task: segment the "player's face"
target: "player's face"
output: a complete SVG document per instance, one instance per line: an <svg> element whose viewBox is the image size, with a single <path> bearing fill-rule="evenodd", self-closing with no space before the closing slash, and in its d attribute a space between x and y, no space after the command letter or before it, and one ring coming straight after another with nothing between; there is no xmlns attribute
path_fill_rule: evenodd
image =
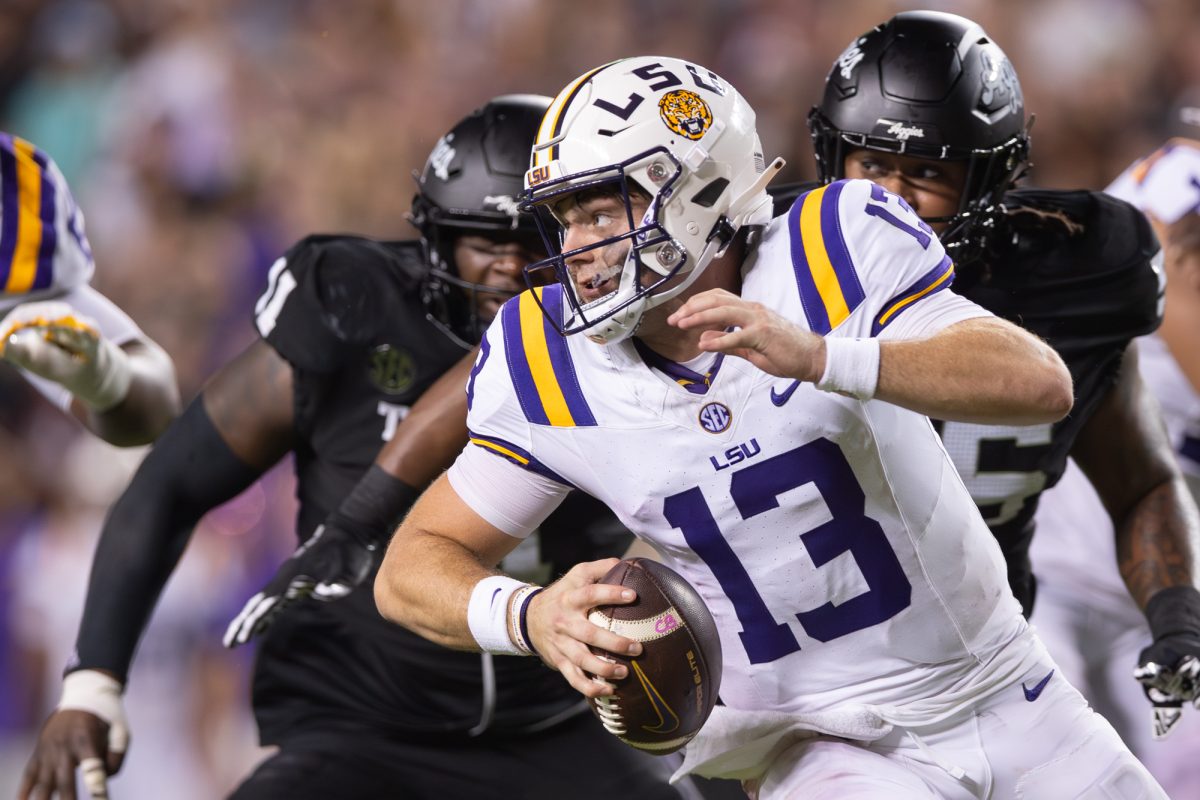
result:
<svg viewBox="0 0 1200 800"><path fill-rule="evenodd" d="M845 157L844 170L846 178L860 178L870 180L904 199L920 217L928 221L934 218L949 217L958 212L967 169L965 162L931 160L871 150L862 149L853 151ZM947 222L929 222L936 233L940 233L947 227Z"/></svg>
<svg viewBox="0 0 1200 800"><path fill-rule="evenodd" d="M489 288L494 291L475 291L476 313L481 320L492 321L505 301L526 288L521 274L525 266L545 257L527 241L510 237L497 237L481 235L463 235L458 238L454 247L454 256L460 278L470 283Z"/></svg>
<svg viewBox="0 0 1200 800"><path fill-rule="evenodd" d="M584 191L568 197L553 206L553 210L563 229L562 252L569 252L630 231L629 216L622 196L617 194ZM632 242L626 239L569 256L566 260L566 265L575 284L579 299L586 305L616 291ZM631 209L634 220L641 220L649 204L649 199L639 193L631 193Z"/></svg>

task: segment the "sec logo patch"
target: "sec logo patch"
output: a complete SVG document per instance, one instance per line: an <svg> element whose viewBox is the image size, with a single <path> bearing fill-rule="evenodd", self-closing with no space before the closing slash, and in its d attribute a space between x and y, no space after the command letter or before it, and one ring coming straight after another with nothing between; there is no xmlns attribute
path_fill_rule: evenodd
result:
<svg viewBox="0 0 1200 800"><path fill-rule="evenodd" d="M375 348L371 354L369 372L371 382L379 389L389 394L400 394L411 388L415 381L416 375L415 363L412 355L405 350L385 344Z"/></svg>
<svg viewBox="0 0 1200 800"><path fill-rule="evenodd" d="M712 402L705 405L698 414L698 419L702 428L709 433L721 433L728 429L732 420L732 414L724 404L717 402Z"/></svg>

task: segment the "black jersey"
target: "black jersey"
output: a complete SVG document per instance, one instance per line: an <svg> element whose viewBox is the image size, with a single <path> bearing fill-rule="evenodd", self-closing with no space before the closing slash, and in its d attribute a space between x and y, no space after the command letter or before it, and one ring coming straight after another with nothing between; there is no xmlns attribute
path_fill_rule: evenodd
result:
<svg viewBox="0 0 1200 800"><path fill-rule="evenodd" d="M346 236L305 238L273 267L267 291L256 307L258 329L268 343L293 366L295 391L296 465L300 506L297 533L305 540L352 489L418 397L465 353L429 321L419 293L424 258L417 243L376 241ZM482 729L504 732L533 726L582 706L581 699L562 677L534 658L494 657L445 649L382 619L376 610L371 579L338 603L300 603L268 628L260 647L252 692L263 743L293 742L304 731L344 728L424 741L440 736L464 736ZM588 544L569 553L551 541L539 553L535 536L509 559L524 565L530 577L546 582L578 560L618 555L630 538L594 501L574 495L555 515L571 517L573 538ZM556 527L549 519L543 534Z"/></svg>
<svg viewBox="0 0 1200 800"><path fill-rule="evenodd" d="M993 241L998 243L981 264L963 269L953 289L990 311L1044 338L1064 360L1074 381L1075 401L1070 414L1058 423L1013 427L946 422L938 426L948 451L988 525L998 539L1008 564L1010 583L1027 614L1032 610L1034 587L1028 552L1039 495L1059 481L1076 438L1116 380L1124 352L1132 339L1155 330L1161 319L1162 274L1154 262L1159 246L1145 217L1132 206L1100 192L1022 189L1005 195L1005 220Z"/></svg>
<svg viewBox="0 0 1200 800"><path fill-rule="evenodd" d="M1077 436L1116 379L1124 351L1133 338L1156 330L1161 318L1162 275L1153 262L1159 246L1145 217L1132 206L1100 192L1020 189L1005 195L1005 218L992 240L993 248L982 264L960 265L952 289L995 314L1044 338L1065 361L1074 382L1075 402L1069 415L1058 423L1018 427L939 422L935 424L967 488L999 542L1008 564L1010 585L1028 615L1032 608L1034 586L1028 551L1033 532L1033 519L1040 493L1059 481ZM772 192L776 213L783 213L798 196L820 184L808 183L781 186Z"/></svg>

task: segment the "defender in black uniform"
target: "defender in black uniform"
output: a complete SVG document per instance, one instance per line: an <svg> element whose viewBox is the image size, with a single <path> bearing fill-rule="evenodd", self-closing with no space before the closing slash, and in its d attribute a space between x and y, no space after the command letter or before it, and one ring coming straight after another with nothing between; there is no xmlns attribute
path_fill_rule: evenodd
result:
<svg viewBox="0 0 1200 800"><path fill-rule="evenodd" d="M75 658L64 681L64 700L43 728L21 791L74 794L74 765L80 764L94 795L121 763L126 735L119 695L137 642L157 598L202 514L246 488L289 450L295 453L300 506L297 530L304 545L263 594L239 630L263 634L252 691L262 743L280 747L232 795L239 800L290 798L677 798L665 781L667 768L605 732L570 686L539 661L446 650L383 620L376 610L370 584L355 590L376 567L371 555L418 492L372 462L413 403L459 361L504 300L521 288L520 269L539 256L515 206L532 141L550 98L511 95L496 99L458 124L437 144L420 178L413 219L424 234L422 242L378 242L350 236L314 236L301 241L271 268L268 288L255 308L260 340L217 374L179 420L165 433L109 515L96 553ZM578 561L621 554L629 535L586 501L577 501L558 518L582 549L546 547L525 559L546 580ZM281 606L310 591L335 603L296 603L287 614L275 616ZM424 459L445 464L463 443L457 440ZM554 522L541 530L543 540L553 540ZM320 552L322 564L305 558Z"/></svg>
<svg viewBox="0 0 1200 800"><path fill-rule="evenodd" d="M1142 681L1179 702L1197 697L1197 681L1173 673L1187 655L1200 656L1200 593L1194 588L1196 511L1172 457L1155 405L1141 385L1130 340L1157 328L1161 315L1162 277L1158 264L1158 244L1146 219L1135 208L1099 192L1010 190L1028 166L1029 141L1020 86L1011 62L978 25L962 17L936 12L906 12L855 39L832 66L822 101L809 115L820 179L826 182L846 177L871 179L900 196L938 233L956 263L955 290L991 311L1041 336L1057 350L1072 372L1076 398L1072 413L1056 424L1016 428L958 423L938 424L944 443L1007 558L1010 583L1028 616L1034 603L1035 585L1028 554L1038 496L1061 478L1069 454L1082 466L1115 521L1121 574L1150 621L1155 640L1140 656Z"/></svg>

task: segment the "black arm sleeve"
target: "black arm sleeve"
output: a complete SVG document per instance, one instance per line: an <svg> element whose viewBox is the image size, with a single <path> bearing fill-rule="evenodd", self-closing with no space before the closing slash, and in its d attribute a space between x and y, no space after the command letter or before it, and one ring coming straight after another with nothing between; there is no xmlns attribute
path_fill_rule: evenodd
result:
<svg viewBox="0 0 1200 800"><path fill-rule="evenodd" d="M338 508L329 517L330 522L354 534L362 541L368 544L387 543L403 516L421 494L419 490L393 476L377 464L373 464Z"/></svg>
<svg viewBox="0 0 1200 800"><path fill-rule="evenodd" d="M201 394L163 434L107 516L94 557L75 655L66 670L103 669L113 673L124 683L136 647L164 585L179 560L197 522L207 511L239 494L259 477L260 471L240 461L221 438L204 407Z"/></svg>

